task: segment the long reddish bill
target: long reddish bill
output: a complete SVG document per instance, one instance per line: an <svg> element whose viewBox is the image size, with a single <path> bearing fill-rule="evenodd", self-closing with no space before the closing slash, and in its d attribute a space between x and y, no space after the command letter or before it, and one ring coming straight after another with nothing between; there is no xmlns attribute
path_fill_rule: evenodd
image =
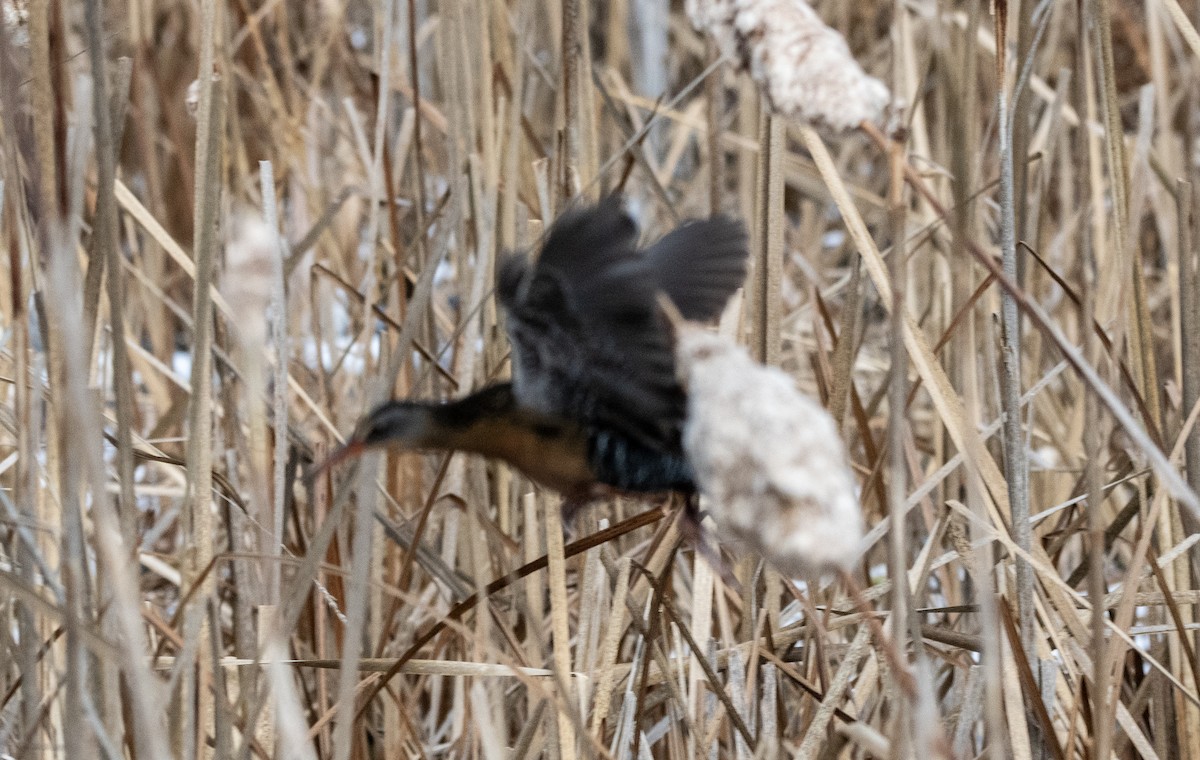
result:
<svg viewBox="0 0 1200 760"><path fill-rule="evenodd" d="M362 441L350 441L332 454L323 462L312 470L309 475L310 481L314 482L323 474L345 461L360 455L365 451L366 447Z"/></svg>

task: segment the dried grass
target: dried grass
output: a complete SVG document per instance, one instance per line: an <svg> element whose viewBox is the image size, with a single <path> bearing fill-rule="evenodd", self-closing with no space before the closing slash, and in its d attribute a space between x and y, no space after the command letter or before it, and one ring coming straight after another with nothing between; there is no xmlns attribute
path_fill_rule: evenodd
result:
<svg viewBox="0 0 1200 760"><path fill-rule="evenodd" d="M1196 526L1200 524L1200 315L1196 255L1199 37L1192 5L1175 1L993 4L814 3L823 24L843 35L860 69L909 104L902 130L827 137L768 108L791 110L767 82L771 57L735 72L743 52L704 38L678 3L330 1L319 3L62 3L3 0L0 68L0 751L16 757L841 757L1200 757ZM507 373L507 347L491 293L498 250L532 244L565 203L623 188L650 235L714 210L738 213L752 229L755 271L720 327L835 411L867 520L866 554L844 578L800 583L743 552L727 554L737 586L693 552L671 506L620 500L588 510L564 536L556 501L500 466L456 455L374 457L333 484L302 477L380 395L453 396ZM269 222L253 284L237 272L235 218L253 212ZM632 23L655 16L670 22L628 44Z"/></svg>

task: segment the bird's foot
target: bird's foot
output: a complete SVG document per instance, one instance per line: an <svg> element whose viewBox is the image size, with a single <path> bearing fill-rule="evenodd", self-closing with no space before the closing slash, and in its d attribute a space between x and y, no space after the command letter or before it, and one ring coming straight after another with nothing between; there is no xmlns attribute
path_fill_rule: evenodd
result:
<svg viewBox="0 0 1200 760"><path fill-rule="evenodd" d="M584 505L582 502L572 499L565 499L561 504L562 524L565 530L569 532L573 531L575 522Z"/></svg>
<svg viewBox="0 0 1200 760"><path fill-rule="evenodd" d="M565 535L570 536L575 533L577 519L584 509L592 503L595 497L591 492L567 494L561 504L562 525Z"/></svg>
<svg viewBox="0 0 1200 760"><path fill-rule="evenodd" d="M699 508L699 497L697 493L686 496L681 523L681 530L684 540L692 545L697 554L703 558L722 579L724 583L734 589L741 589L740 584L735 577L729 564L721 555L720 548L701 524L703 514Z"/></svg>

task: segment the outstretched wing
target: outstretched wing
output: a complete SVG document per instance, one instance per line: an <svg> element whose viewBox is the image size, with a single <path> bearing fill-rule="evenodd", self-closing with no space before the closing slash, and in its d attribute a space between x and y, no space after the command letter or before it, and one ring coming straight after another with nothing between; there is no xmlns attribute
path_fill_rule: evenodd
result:
<svg viewBox="0 0 1200 760"><path fill-rule="evenodd" d="M744 225L728 217L719 215L709 219L687 222L662 238L647 250L644 258L656 286L667 294L686 320L707 321L719 315L732 295L745 281L748 250L748 239Z"/></svg>
<svg viewBox="0 0 1200 760"><path fill-rule="evenodd" d="M521 404L552 414L623 432L646 444L663 448L676 448L687 401L675 375L672 336L657 308L655 293L663 289L690 319L705 319L717 313L744 276L745 238L739 225L724 219L686 224L643 253L636 250L637 227L621 208L620 199L612 196L596 206L569 211L553 224L537 262L531 266L522 255L509 256L500 269L498 292L508 317L508 333L513 346L514 390Z"/></svg>
<svg viewBox="0 0 1200 760"><path fill-rule="evenodd" d="M536 264L529 265L519 253L503 263L497 290L508 317L507 326L513 349L513 382L516 395L523 405L551 414L616 429L652 444L668 444L686 405L675 376L670 337L661 327L654 309L654 284L638 276L637 228L623 211L618 198L610 198L596 206L569 211L554 222Z"/></svg>

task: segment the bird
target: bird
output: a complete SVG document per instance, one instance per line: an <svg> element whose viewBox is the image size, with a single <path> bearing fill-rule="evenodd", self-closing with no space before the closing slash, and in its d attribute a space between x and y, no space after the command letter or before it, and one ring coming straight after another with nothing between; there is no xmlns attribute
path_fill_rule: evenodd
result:
<svg viewBox="0 0 1200 760"><path fill-rule="evenodd" d="M568 209L552 224L536 261L521 252L507 254L497 270L497 293L512 351L512 378L447 402L407 399L387 401L366 414L348 441L319 471L373 448L464 451L506 461L534 481L564 495L563 510L568 521L579 507L615 493L695 493L694 473L681 445L688 400L676 372L672 329L657 303L661 293L687 320L704 321L717 316L745 278L748 247L744 225L724 215L686 222L645 249L638 249L638 226L624 209L622 197L613 194L595 204Z"/></svg>
<svg viewBox="0 0 1200 760"><path fill-rule="evenodd" d="M572 505L581 505L614 492L689 491L692 487L691 469L681 454L642 446L636 439L626 439L616 433L520 404L512 383L500 382L453 401L390 400L366 415L348 442L322 466L322 470L373 448L464 451L506 461L534 481L564 495Z"/></svg>

